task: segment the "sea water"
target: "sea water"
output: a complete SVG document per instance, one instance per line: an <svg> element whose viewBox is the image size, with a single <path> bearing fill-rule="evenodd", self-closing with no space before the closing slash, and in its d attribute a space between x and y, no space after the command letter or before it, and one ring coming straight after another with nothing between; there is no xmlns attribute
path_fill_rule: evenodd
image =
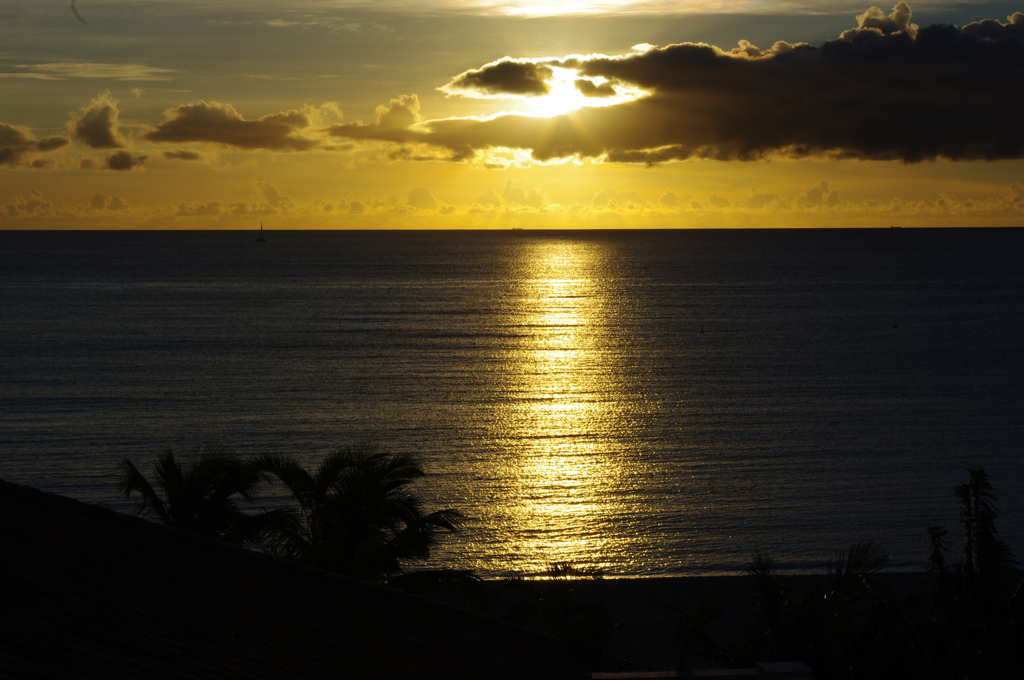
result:
<svg viewBox="0 0 1024 680"><path fill-rule="evenodd" d="M311 465L337 446L372 442L420 456L428 475L415 487L431 508L456 508L466 516L465 527L434 550L430 565L477 569L484 576L537 570L556 560L604 567L612 577L739 572L755 552L769 553L783 570L816 571L835 550L870 537L892 556L894 569L922 569L928 557L927 525L948 526L953 560L960 560L958 511L952 491L972 467L987 469L998 497L1000 537L1024 555L1024 229L821 231L384 232L270 232L263 243L247 232L0 232L0 477L126 512L134 506L115 495L118 462L128 456L143 470L165 447L180 452L202 442L228 443L244 455L278 450Z"/></svg>

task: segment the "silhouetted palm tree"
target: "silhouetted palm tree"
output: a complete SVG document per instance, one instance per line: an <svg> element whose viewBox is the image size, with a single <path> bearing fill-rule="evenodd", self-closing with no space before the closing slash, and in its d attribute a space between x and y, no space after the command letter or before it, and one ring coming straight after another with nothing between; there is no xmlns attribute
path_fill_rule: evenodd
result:
<svg viewBox="0 0 1024 680"><path fill-rule="evenodd" d="M995 519L995 499L987 474L980 470L968 470L970 480L955 487L955 495L959 501L964 532L964 561L948 568L943 557L946 530L941 527L929 527L933 547L929 570L936 580L930 599L930 630L935 656L942 659L948 677L965 678L1010 677L1009 672L1020 673L1024 663L1024 580L1009 546L996 538Z"/></svg>
<svg viewBox="0 0 1024 680"><path fill-rule="evenodd" d="M742 644L721 645L708 632L710 624L729 609L726 596L704 602L695 614L675 617L675 639L681 650L680 666L698 657L717 665L746 666L758 661L800 660L811 666L819 678L898 678L902 680L963 680L1022 677L1024 666L1024 581L1009 546L996 538L994 495L984 470L970 470L970 480L954 488L961 507L965 539L964 561L949 567L945 558L947 530L940 526L927 527L932 547L928 569L918 590L899 597L874 576L888 564L888 559L871 541L864 541L837 555L820 578L787 579L774 574L770 557L758 554L747 569L753 594L748 600L750 613Z"/></svg>
<svg viewBox="0 0 1024 680"><path fill-rule="evenodd" d="M184 463L177 459L169 448L158 456L151 469L152 485L128 458L123 459L119 467L119 492L127 499L137 492L140 496L137 514L158 523L205 536L239 544L253 543L280 521L282 511L261 512L250 516L240 508L238 500L253 502L257 485L265 478L254 465L235 457L233 450L224 445L216 444L193 448L187 455Z"/></svg>
<svg viewBox="0 0 1024 680"><path fill-rule="evenodd" d="M410 490L410 484L424 475L417 458L412 455L388 453L379 447L366 445L341 449L325 457L313 471L308 471L291 457L274 454L259 457L253 461L260 470L271 473L283 482L299 506L299 520L281 534L281 540L270 552L333 572L369 581L385 581L402 573L404 561L426 559L440 532L457 530L461 514L449 508L425 514L421 499Z"/></svg>

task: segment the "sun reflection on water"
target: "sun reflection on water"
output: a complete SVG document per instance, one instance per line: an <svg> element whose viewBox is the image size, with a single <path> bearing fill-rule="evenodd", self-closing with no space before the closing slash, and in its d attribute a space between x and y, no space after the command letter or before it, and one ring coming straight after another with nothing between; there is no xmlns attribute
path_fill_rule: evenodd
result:
<svg viewBox="0 0 1024 680"><path fill-rule="evenodd" d="M515 446L507 460L515 486L506 502L516 544L508 547L516 569L535 572L553 562L570 561L580 565L599 564L606 550L607 532L601 530L619 510L615 507L621 472L618 455L605 435L610 428L620 428L608 384L616 368L608 365L607 306L600 280L603 250L595 243L545 240L525 243L523 272L510 314L510 323L518 329L519 342L507 355L507 408L496 425L504 439Z"/></svg>

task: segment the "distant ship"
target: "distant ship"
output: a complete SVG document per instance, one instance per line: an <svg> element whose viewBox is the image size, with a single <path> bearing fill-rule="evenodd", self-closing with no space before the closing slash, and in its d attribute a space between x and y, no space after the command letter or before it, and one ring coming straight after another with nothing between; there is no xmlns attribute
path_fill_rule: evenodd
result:
<svg viewBox="0 0 1024 680"><path fill-rule="evenodd" d="M260 228L260 236L255 240L258 242L266 242L266 240L263 235L263 226L261 221Z"/></svg>

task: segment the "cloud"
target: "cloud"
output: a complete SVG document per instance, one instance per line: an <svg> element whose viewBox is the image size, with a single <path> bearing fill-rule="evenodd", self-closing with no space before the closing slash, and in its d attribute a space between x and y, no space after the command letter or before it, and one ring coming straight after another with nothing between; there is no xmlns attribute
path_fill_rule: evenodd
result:
<svg viewBox="0 0 1024 680"><path fill-rule="evenodd" d="M277 209L286 211L291 209L294 204L291 198L283 194L277 187L262 179L255 181L254 185L257 195L262 204Z"/></svg>
<svg viewBox="0 0 1024 680"><path fill-rule="evenodd" d="M434 146L453 160L480 160L492 149L526 150L535 162L574 157L649 164L688 159L744 160L816 157L913 162L937 159L988 160L1024 158L1024 130L1018 113L1024 109L1024 13L1013 14L1007 23L979 22L960 29L951 25L914 26L909 7L901 1L889 15L873 9L858 17L858 26L819 46L778 42L764 51L745 41L730 52L706 44L684 43L616 56L593 55L526 61L505 59L459 75L442 89L471 88L477 96L543 92L544 78L527 87L528 65L573 70L574 78L642 92L643 96L607 106L591 106L549 119L511 113L491 117L424 120L402 127L377 125L331 126L326 132L335 137Z"/></svg>
<svg viewBox="0 0 1024 680"><path fill-rule="evenodd" d="M830 182L822 180L817 186L807 190L797 197L796 202L801 209L806 209L838 206L842 202L838 191L830 189Z"/></svg>
<svg viewBox="0 0 1024 680"><path fill-rule="evenodd" d="M856 17L858 21L858 27L845 32L841 34L841 39L854 39L858 33L869 31L875 32L880 35L890 35L901 32L911 37L916 37L919 26L910 22L912 11L906 2L900 1L887 16L879 7L871 7L864 13Z"/></svg>
<svg viewBox="0 0 1024 680"><path fill-rule="evenodd" d="M966 25L962 28L962 32L978 40L986 40L1001 41L1012 36L1024 41L1024 14L1017 12L1009 18L1007 25L995 20L984 20Z"/></svg>
<svg viewBox="0 0 1024 680"><path fill-rule="evenodd" d="M753 209L760 209L771 206L776 206L781 207L785 204L785 200L775 193L770 194L762 193L753 188L750 195L742 202L743 206ZM838 192L834 192L836 196L838 202Z"/></svg>
<svg viewBox="0 0 1024 680"><path fill-rule="evenodd" d="M318 147L319 141L303 137L300 133L311 125L309 110L291 110L266 115L254 120L246 120L229 104L201 101L197 103L184 104L165 112L166 120L142 136L149 141L163 143L179 143L202 142L250 150L303 151Z"/></svg>
<svg viewBox="0 0 1024 680"><path fill-rule="evenodd" d="M440 89L451 94L469 94L536 96L548 94L550 89L549 81L555 76L551 66L527 60L521 60L506 58L475 69L470 70L458 75Z"/></svg>
<svg viewBox="0 0 1024 680"><path fill-rule="evenodd" d="M128 81L167 81L178 71L135 64L109 64L81 62L62 62L32 65L18 64L16 68L25 69L24 73L2 75L33 78L44 80L62 80L70 78L97 79Z"/></svg>
<svg viewBox="0 0 1024 680"><path fill-rule="evenodd" d="M294 209L295 204L292 198L282 193L278 187L264 180L260 179L253 183L254 195L250 201L230 204L230 214L236 216L266 216L288 214Z"/></svg>
<svg viewBox="0 0 1024 680"><path fill-rule="evenodd" d="M1008 204L1017 209L1024 210L1024 186L1015 183L1010 185L1010 192L1007 200Z"/></svg>
<svg viewBox="0 0 1024 680"><path fill-rule="evenodd" d="M526 206L536 208L541 208L544 204L544 198L540 193L533 189L527 190L523 188L513 186L512 178L507 178L505 184L501 197L508 203Z"/></svg>
<svg viewBox="0 0 1024 680"><path fill-rule="evenodd" d="M482 206L492 206L498 208L502 205L501 200L494 191L493 189L488 189L476 199L476 203Z"/></svg>
<svg viewBox="0 0 1024 680"><path fill-rule="evenodd" d="M44 199L39 191L34 190L30 197L16 196L4 206L7 216L11 218L44 214L52 214L55 207L53 203Z"/></svg>
<svg viewBox="0 0 1024 680"><path fill-rule="evenodd" d="M674 192L669 191L664 193L659 200L660 203L666 207L673 208L679 206L680 200Z"/></svg>
<svg viewBox="0 0 1024 680"><path fill-rule="evenodd" d="M0 166L16 166L33 154L49 152L61 148L71 143L67 137L55 136L47 137L40 140L35 138L30 132L22 128L0 122Z"/></svg>
<svg viewBox="0 0 1024 680"><path fill-rule="evenodd" d="M167 151L163 152L164 157L169 160L175 160L198 161L203 160L203 156L196 152L181 150L176 151Z"/></svg>
<svg viewBox="0 0 1024 680"><path fill-rule="evenodd" d="M594 98L597 97L612 97L619 94L611 83L607 83L597 84L593 81L588 79L578 79L573 82L577 90L586 97Z"/></svg>
<svg viewBox="0 0 1024 680"><path fill-rule="evenodd" d="M104 194L96 193L87 203L87 210L103 210L118 211L125 210L131 206L125 200L120 197L115 195L108 198Z"/></svg>
<svg viewBox="0 0 1024 680"><path fill-rule="evenodd" d="M122 150L109 155L105 160L104 165L107 169L119 171L129 171L141 166L148 157L144 155L136 156L128 151Z"/></svg>
<svg viewBox="0 0 1024 680"><path fill-rule="evenodd" d="M203 204L199 203L193 204L180 204L177 211L176 216L188 217L201 216L211 216L220 215L223 211L221 203L216 201Z"/></svg>
<svg viewBox="0 0 1024 680"><path fill-rule="evenodd" d="M80 110L67 125L69 131L75 139L83 141L89 147L95 149L118 149L123 148L127 145L119 133L119 118L118 101L112 97L110 91L106 91L96 97Z"/></svg>
<svg viewBox="0 0 1024 680"><path fill-rule="evenodd" d="M391 99L388 105L381 105L376 108L376 122L371 124L358 123L333 125L326 128L326 132L333 136L361 140L379 140L399 143L416 142L420 134L412 129L421 122L419 98L416 94L403 95L396 99ZM393 160L405 159L413 153L408 149L397 149L397 155L392 156Z"/></svg>
<svg viewBox="0 0 1024 680"><path fill-rule="evenodd" d="M410 190L407 201L408 205L419 208L428 210L432 210L436 209L437 205L435 200L428 189L420 187Z"/></svg>

